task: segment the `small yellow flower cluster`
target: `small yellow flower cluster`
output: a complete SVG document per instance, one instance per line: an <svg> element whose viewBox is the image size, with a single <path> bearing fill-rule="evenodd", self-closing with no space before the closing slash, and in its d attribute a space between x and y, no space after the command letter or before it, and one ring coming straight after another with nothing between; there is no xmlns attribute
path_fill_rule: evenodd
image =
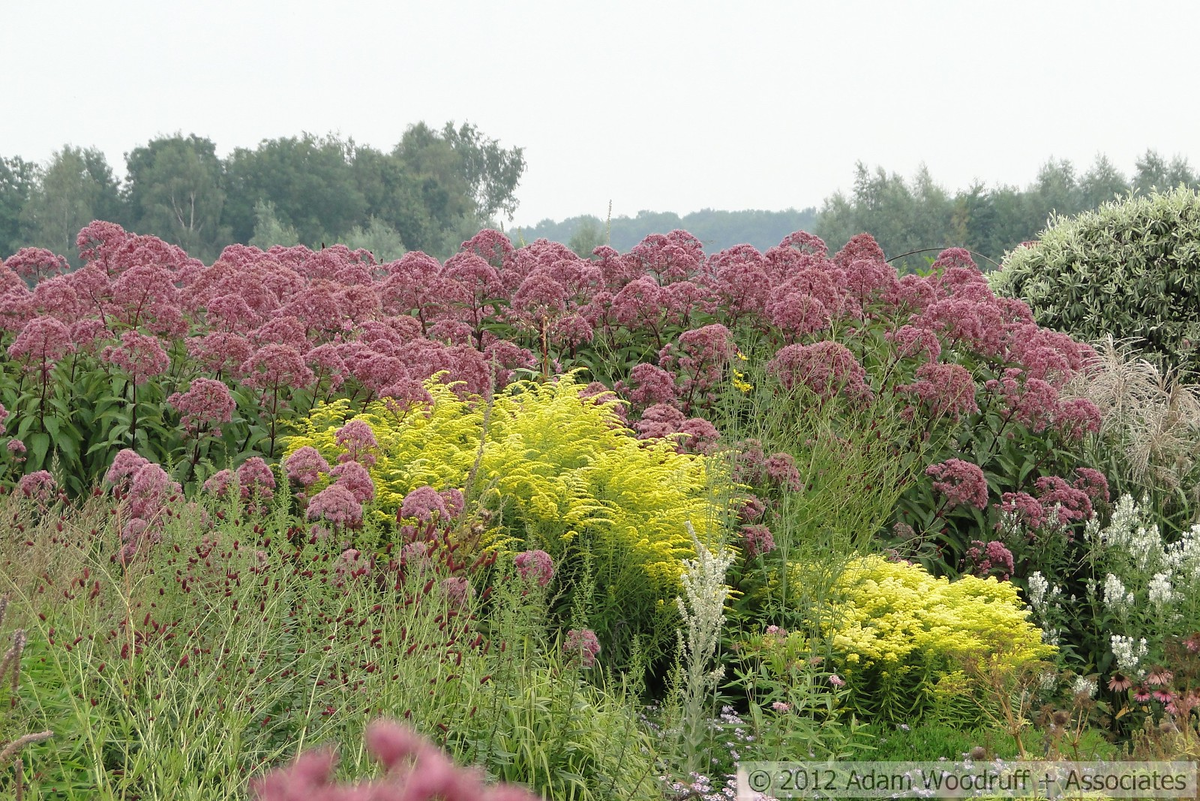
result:
<svg viewBox="0 0 1200 801"><path fill-rule="evenodd" d="M919 565L889 561L877 555L854 559L837 581L825 629L832 637L834 650L851 687L865 691L869 685L903 686L907 674L924 687L909 687L913 692L930 692L941 678L957 673L968 661L986 657L995 667L1013 669L1054 654L1053 647L1042 643L1040 630L1030 622L1013 584L992 578L964 577L952 582L945 578L935 578Z"/></svg>

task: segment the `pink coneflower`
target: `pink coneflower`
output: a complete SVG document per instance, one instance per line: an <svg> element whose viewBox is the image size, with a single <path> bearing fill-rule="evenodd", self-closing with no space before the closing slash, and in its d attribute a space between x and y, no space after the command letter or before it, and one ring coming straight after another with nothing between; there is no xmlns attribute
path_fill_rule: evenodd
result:
<svg viewBox="0 0 1200 801"><path fill-rule="evenodd" d="M1160 686L1169 684L1174 677L1172 672L1164 668L1154 668L1147 675L1145 681L1147 685L1154 686Z"/></svg>
<svg viewBox="0 0 1200 801"><path fill-rule="evenodd" d="M1143 684L1139 684L1133 691L1133 697L1136 702L1141 703L1148 703L1151 699L1151 693L1147 687Z"/></svg>
<svg viewBox="0 0 1200 801"><path fill-rule="evenodd" d="M1125 692L1133 686L1132 680L1120 673L1115 673L1110 678L1107 683L1109 690L1114 692L1121 693Z"/></svg>
<svg viewBox="0 0 1200 801"><path fill-rule="evenodd" d="M1155 700L1165 704L1169 704L1173 702L1175 697L1171 691L1157 687L1151 694Z"/></svg>

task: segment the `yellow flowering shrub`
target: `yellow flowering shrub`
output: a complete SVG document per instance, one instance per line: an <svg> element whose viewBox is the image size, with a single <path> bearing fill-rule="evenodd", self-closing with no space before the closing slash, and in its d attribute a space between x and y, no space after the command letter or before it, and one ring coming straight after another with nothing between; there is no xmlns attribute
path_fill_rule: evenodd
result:
<svg viewBox="0 0 1200 801"><path fill-rule="evenodd" d="M439 491L458 487L494 512L492 527L483 537L482 548L508 552L541 548L574 577L582 573L581 557L587 555L595 589L593 614L624 626L655 617L654 637L670 637L683 560L696 554L685 524L690 522L702 541L714 545L719 536L721 492L727 484L716 472L716 462L700 455L679 453L670 441L640 441L618 418L611 402L583 399L572 374L550 383L519 383L494 398L489 410L482 399L462 398L436 378L425 383L434 403L409 410L398 410L384 402L372 403L354 417L370 425L380 448L371 471L377 496L369 511L379 522L393 521L407 492L427 484ZM350 415L347 403L337 402L316 408L286 443L287 455L306 445L315 447L332 464L343 451L334 436Z"/></svg>
<svg viewBox="0 0 1200 801"><path fill-rule="evenodd" d="M986 689L962 682L964 665L986 658L993 669L1018 671L1024 665L1053 655L1054 648L1042 642L1040 629L1031 623L1012 583L966 576L954 581L934 577L919 565L889 561L876 555L854 559L837 580L824 628L831 639L836 660L852 693L852 702L861 712L906 722L945 702L937 696L951 686L966 687L977 694Z"/></svg>

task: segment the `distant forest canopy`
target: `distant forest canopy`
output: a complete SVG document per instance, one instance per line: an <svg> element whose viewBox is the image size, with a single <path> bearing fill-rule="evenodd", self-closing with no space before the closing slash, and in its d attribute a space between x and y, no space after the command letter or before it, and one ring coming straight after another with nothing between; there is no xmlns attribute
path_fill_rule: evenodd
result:
<svg viewBox="0 0 1200 801"><path fill-rule="evenodd" d="M898 267L911 270L927 266L941 249L957 245L973 251L982 269L994 268L1008 250L1039 235L1052 215L1072 216L1115 198L1183 185L1200 189L1200 179L1184 158L1176 157L1169 162L1151 149L1136 161L1135 174L1128 179L1103 155L1082 175L1068 160L1049 160L1040 169L1034 182L1023 190L1013 186L988 187L979 182L953 195L935 182L923 166L911 180L857 163L852 191L827 197L819 211L703 211L685 215L642 211L635 217L613 217L608 235L605 220L587 214L556 222L547 219L530 228L516 227L510 233L515 242L545 238L566 244L577 253L589 253L596 244L609 244L621 252L629 249L647 235L682 228L700 239L711 253L744 242L764 251L795 230L806 230L821 237L834 252L858 233L869 232Z"/></svg>
<svg viewBox="0 0 1200 801"><path fill-rule="evenodd" d="M510 216L517 206L515 192L526 165L521 147L505 149L471 125L447 123L440 131L421 123L409 127L390 153L331 136L317 137L310 134L262 141L255 149L237 148L225 159L218 158L214 142L196 135L159 137L125 154L126 180L118 182L103 153L93 148L62 147L45 166L0 154L0 260L22 247L42 247L73 258L76 233L95 218L115 222L136 233L155 235L204 260L213 260L227 244L238 242L265 246L303 244L313 247L339 242L368 249L384 260L397 258L410 248L447 256L482 227L492 226L499 212Z"/></svg>
<svg viewBox="0 0 1200 801"><path fill-rule="evenodd" d="M1151 149L1136 161L1133 176L1127 179L1104 155L1098 156L1088 170L1081 175L1068 160L1049 160L1040 169L1034 182L1023 190L1013 186L986 187L982 182L951 195L934 181L923 166L911 181L877 167L873 172L860 162L856 167L853 189L847 196L839 192L824 201L813 231L834 250L861 231L871 233L895 265L912 270L927 265L939 249L956 245L973 251L982 270L992 268L1019 243L1037 238L1053 215L1072 216L1119 197L1178 187L1200 188L1200 179L1182 156L1168 161ZM931 250L902 259L896 257L923 249Z"/></svg>
<svg viewBox="0 0 1200 801"><path fill-rule="evenodd" d="M43 247L74 260L76 233L95 218L113 221L136 233L155 235L208 262L235 241L259 246L304 244L314 248L337 242L370 250L381 262L397 258L407 250L422 250L442 259L455 252L462 241L517 209L516 189L526 167L522 147L504 148L469 124L435 129L421 123L409 127L392 150L385 152L331 135L271 139L218 159L214 142L194 134L159 137L127 153L125 179L119 182L100 150L65 146L45 165L0 155L0 260L22 247ZM1052 215L1073 215L1118 197L1178 186L1200 187L1200 179L1183 157L1168 160L1148 149L1128 178L1102 155L1082 174L1067 160L1049 159L1028 187L974 185L952 194L935 182L923 166L912 179L858 163L851 191L826 198L819 209L776 211L700 211L684 215L650 211L607 219L588 214L507 231L517 245L544 238L563 243L584 256L603 243L626 252L648 235L683 228L701 240L710 254L744 242L765 251L796 230L815 232L835 251L856 233L870 232L903 270L923 267L945 246L969 248L986 270L1021 242L1036 238Z"/></svg>
<svg viewBox="0 0 1200 801"><path fill-rule="evenodd" d="M640 211L635 217L621 216L605 220L591 215L572 217L557 223L547 219L530 228L516 226L508 232L514 243L529 242L542 238L568 245L577 254L587 256L597 246L606 244L622 252L630 250L650 234L665 233L678 229L686 230L704 244L706 252L714 253L739 244L750 244L762 251L776 245L787 235L799 230L812 230L817 214L815 207L802 210L772 211L720 211L706 209L681 216L671 212Z"/></svg>

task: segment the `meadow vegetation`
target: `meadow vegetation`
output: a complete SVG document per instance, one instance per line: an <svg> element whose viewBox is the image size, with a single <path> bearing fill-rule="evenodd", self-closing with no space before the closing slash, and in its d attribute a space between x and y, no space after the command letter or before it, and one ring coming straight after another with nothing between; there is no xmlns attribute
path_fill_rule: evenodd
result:
<svg viewBox="0 0 1200 801"><path fill-rule="evenodd" d="M958 758L975 747L994 755L1084 758L1193 757L1200 742L1200 529L1193 529L1195 392L1183 377L1158 373L1128 348L1045 327L1026 301L998 294L964 249L945 250L922 272L899 274L867 234L831 254L816 236L796 232L765 252L745 245L710 255L685 231L649 237L626 254L599 246L588 259L544 240L517 248L500 231L482 230L444 263L417 251L381 264L366 249L229 246L210 264L160 240L96 221L78 234L79 269L47 250L23 249L0 265L0 521L0 642L11 643L0 669L0 788L31 798L465 798L722 799L739 759Z"/></svg>

